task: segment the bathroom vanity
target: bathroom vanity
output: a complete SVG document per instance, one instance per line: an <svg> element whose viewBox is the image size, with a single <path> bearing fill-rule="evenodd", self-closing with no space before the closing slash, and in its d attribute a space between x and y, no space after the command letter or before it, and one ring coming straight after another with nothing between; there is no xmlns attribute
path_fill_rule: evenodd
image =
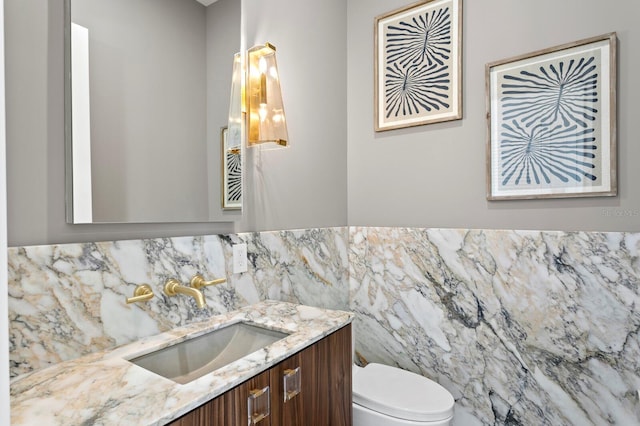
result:
<svg viewBox="0 0 640 426"><path fill-rule="evenodd" d="M352 425L351 378L351 325L349 324L240 385L185 415L170 424L174 426L229 426L253 424L264 426L307 426L312 418L315 425L347 426Z"/></svg>
<svg viewBox="0 0 640 426"><path fill-rule="evenodd" d="M58 425L94 424L107 425L249 425L248 415L258 426L303 425L314 419L314 424L351 426L351 324L353 317L351 313L273 301L265 301L248 307L176 329L110 350L91 354L15 378L11 384L11 425L39 424ZM135 361L149 356L157 360L174 346L187 345L209 335L220 337L219 331L239 323L252 325L278 334L278 339L257 350L224 363L211 371L188 372L192 376L174 377L171 368L153 371L157 366L139 366ZM167 358L157 364L171 365L174 356L170 352ZM263 410L269 406L269 415Z"/></svg>

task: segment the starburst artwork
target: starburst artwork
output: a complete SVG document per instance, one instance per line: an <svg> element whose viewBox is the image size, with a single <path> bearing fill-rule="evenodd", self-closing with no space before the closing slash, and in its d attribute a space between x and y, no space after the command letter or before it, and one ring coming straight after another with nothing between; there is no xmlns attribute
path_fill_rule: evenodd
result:
<svg viewBox="0 0 640 426"><path fill-rule="evenodd" d="M221 149L222 169L222 208L226 210L236 210L242 208L242 151L239 142L239 136L232 134L238 129L231 129L232 135L226 126L221 129Z"/></svg>
<svg viewBox="0 0 640 426"><path fill-rule="evenodd" d="M547 197L603 196L616 194L615 88L615 33L565 45L487 65L489 138L488 147L489 158L488 199L538 198Z"/></svg>
<svg viewBox="0 0 640 426"><path fill-rule="evenodd" d="M378 17L375 21L375 130L380 131L458 119L461 119L461 66L460 51L461 29L459 17L461 13L461 0L430 0L413 4Z"/></svg>

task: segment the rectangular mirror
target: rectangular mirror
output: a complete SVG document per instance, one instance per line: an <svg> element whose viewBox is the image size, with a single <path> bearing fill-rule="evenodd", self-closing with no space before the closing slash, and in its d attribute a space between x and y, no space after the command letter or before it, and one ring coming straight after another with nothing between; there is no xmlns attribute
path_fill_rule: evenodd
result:
<svg viewBox="0 0 640 426"><path fill-rule="evenodd" d="M241 49L241 0L66 0L66 90L66 146L67 222L72 223L147 223L228 221L235 218L225 213L222 205L223 161L220 145L220 129L227 125L234 55Z"/></svg>

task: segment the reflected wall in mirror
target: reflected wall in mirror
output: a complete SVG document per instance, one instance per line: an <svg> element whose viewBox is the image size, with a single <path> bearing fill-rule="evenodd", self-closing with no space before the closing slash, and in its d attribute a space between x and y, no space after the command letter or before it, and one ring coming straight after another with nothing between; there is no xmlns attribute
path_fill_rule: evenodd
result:
<svg viewBox="0 0 640 426"><path fill-rule="evenodd" d="M197 0L66 0L66 87L67 178L67 221L73 223L209 222L230 220L221 207L221 171L220 128L227 126L234 54L241 50L241 0Z"/></svg>

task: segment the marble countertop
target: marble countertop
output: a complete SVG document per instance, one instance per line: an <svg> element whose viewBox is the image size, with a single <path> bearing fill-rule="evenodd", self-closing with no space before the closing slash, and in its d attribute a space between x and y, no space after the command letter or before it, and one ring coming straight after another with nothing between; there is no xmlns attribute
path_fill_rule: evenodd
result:
<svg viewBox="0 0 640 426"><path fill-rule="evenodd" d="M98 425L162 425L177 418L330 334L353 320L351 313L273 301L265 301L245 308L182 327L126 345L61 363L14 379L11 384L11 424L15 426L40 424L69 426L85 424ZM182 386L126 361L136 357L238 321L248 321L291 334L285 338Z"/></svg>

